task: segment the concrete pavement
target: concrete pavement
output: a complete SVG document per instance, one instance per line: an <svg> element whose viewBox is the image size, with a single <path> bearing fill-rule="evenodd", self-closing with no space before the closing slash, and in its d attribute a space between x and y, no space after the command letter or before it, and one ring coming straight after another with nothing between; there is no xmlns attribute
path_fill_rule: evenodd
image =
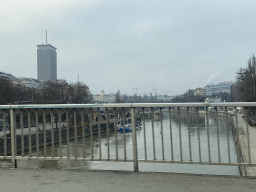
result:
<svg viewBox="0 0 256 192"><path fill-rule="evenodd" d="M86 171L82 170L70 171L57 171L45 169L17 169L1 168L0 171L1 191L27 191L25 192L36 191L84 191L89 192L104 191L108 192L121 191L139 191L143 192L160 191L205 191L209 192L216 191L245 191L247 192L256 191L256 186L255 177L218 176L185 174L161 173L143 172L133 173L135 172L113 171Z"/></svg>

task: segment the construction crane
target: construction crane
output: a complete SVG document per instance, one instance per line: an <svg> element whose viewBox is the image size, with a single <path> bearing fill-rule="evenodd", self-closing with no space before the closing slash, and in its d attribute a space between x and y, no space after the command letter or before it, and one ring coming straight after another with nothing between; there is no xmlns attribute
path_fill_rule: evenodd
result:
<svg viewBox="0 0 256 192"><path fill-rule="evenodd" d="M137 89L142 89L140 88L131 88L136 90L136 96L137 94Z"/></svg>
<svg viewBox="0 0 256 192"><path fill-rule="evenodd" d="M157 88L151 90L155 90L155 95L157 95L156 92L156 90L162 90L160 89L155 89Z"/></svg>
<svg viewBox="0 0 256 192"><path fill-rule="evenodd" d="M168 91L166 90L165 92L167 96L167 93L171 92L175 92L177 91L169 90Z"/></svg>

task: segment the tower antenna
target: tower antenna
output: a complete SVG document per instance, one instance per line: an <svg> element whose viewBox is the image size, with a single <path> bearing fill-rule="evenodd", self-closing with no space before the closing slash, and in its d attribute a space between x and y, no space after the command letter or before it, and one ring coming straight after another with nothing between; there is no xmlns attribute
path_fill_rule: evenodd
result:
<svg viewBox="0 0 256 192"><path fill-rule="evenodd" d="M47 29L46 31L46 45L47 43Z"/></svg>

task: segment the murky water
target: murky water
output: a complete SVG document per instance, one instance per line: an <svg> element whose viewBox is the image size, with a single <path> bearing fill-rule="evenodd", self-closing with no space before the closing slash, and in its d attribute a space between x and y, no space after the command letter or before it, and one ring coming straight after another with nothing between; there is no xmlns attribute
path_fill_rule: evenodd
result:
<svg viewBox="0 0 256 192"><path fill-rule="evenodd" d="M190 161L189 146L189 134L190 134L192 161L199 161L199 155L198 132L196 114L190 114L189 122L190 126L189 132L186 113L181 113L181 138L182 148L180 148L178 117L178 113L173 113L171 123L172 127L173 149L173 157L174 161L181 161L181 149L183 161ZM172 172L187 173L210 174L225 175L239 175L238 167L232 166L187 165L183 164L157 163L139 163L139 171L146 171ZM42 162L34 166L43 167L52 167L64 169L77 167L84 168L106 170L133 170L133 163L123 162L111 162L101 161L85 162L75 161L65 162L54 162L50 163ZM164 160L172 160L171 150L170 129L170 121L167 113L163 113L163 119L162 124L163 128L163 132L161 132L161 121L157 118L154 123L155 151L156 160L162 160L163 156L162 151L162 143L161 138L163 133L164 153ZM118 158L122 159L126 156L127 159L133 159L132 137L132 133L126 133L124 138L124 133L118 133L116 142L114 133L113 132L109 134L109 151L110 159L116 159L116 143L118 144ZM221 162L228 163L228 145L227 134L229 134L230 156L231 162L237 162L235 146L231 129L227 132L225 119L218 117L220 149L220 154ZM210 115L209 118L209 134L211 158L211 162L218 162L217 129L216 119ZM204 116L200 115L199 120L199 129L201 153L201 162L209 162L207 134L206 124L206 120ZM150 160L154 159L152 132L152 121L148 119L145 122L146 149L147 159ZM144 129L137 130L138 158L141 159L145 159L144 138ZM107 134L102 134L101 142L102 158L106 159L108 158L107 141ZM94 158L99 158L99 146L100 144L98 135L94 135L93 140L93 154ZM85 151L86 157L91 157L90 137L86 137L85 140L86 146ZM79 157L83 157L83 140L78 138L78 149L77 153ZM70 151L70 156L74 156L75 146L74 141L70 141L69 149ZM66 143L63 143L61 150L63 156L67 156L68 150ZM60 149L58 145L55 145L54 151L54 155L58 157ZM47 146L47 155L51 156L52 153L51 146ZM43 155L43 147L40 151L40 156ZM36 155L36 151L33 151L32 156ZM23 161L23 163L27 163L29 161ZM126 148L126 153L125 155L124 148Z"/></svg>

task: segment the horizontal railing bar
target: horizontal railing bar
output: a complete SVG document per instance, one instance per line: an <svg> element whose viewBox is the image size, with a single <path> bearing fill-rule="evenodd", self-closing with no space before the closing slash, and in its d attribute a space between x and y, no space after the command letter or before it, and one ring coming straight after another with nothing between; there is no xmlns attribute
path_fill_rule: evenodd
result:
<svg viewBox="0 0 256 192"><path fill-rule="evenodd" d="M26 156L24 157L20 156L16 156L15 159L20 160L18 159L26 160L30 159L37 160L70 160L95 161L101 161L120 162L133 162L133 159L95 159L79 157L78 158L72 157L41 157L31 156L33 157ZM195 162L187 161L179 161L153 160L144 160L138 159L138 162L143 163L141 162L150 163L162 163L181 164L189 164L208 165L214 165L237 166L256 167L256 164L238 163L228 163L210 162L199 162L193 161ZM0 159L7 159L11 160L12 158L12 156L8 156L4 157L5 156L0 156Z"/></svg>
<svg viewBox="0 0 256 192"><path fill-rule="evenodd" d="M0 156L0 159L3 160L4 159L8 159L9 160L10 159L11 161L12 157L13 156Z"/></svg>
<svg viewBox="0 0 256 192"><path fill-rule="evenodd" d="M33 157L26 156L24 157L20 156L16 156L16 158L14 159L20 160L18 159L27 160L31 159L34 160L59 160L57 161L62 160L74 160L91 161L103 161L118 162L116 161L121 162L133 162L133 159L98 159L100 158L95 159L79 157L78 158L74 157L41 157L31 156ZM10 158L11 160L11 156L7 156L9 160ZM1 160L1 155L0 158Z"/></svg>
<svg viewBox="0 0 256 192"><path fill-rule="evenodd" d="M183 161L168 161L164 160L166 161L158 160L138 160L138 162L155 163L162 163L179 164L192 164L209 165L220 165L224 166L222 165L229 166L241 166L256 167L256 164L252 164L240 163L227 163L211 162L199 162Z"/></svg>
<svg viewBox="0 0 256 192"><path fill-rule="evenodd" d="M203 102L199 103L129 103L115 104L117 103L111 104L49 104L21 105L0 105L0 109L11 109L32 108L100 108L105 107L109 108L114 107L123 107L127 108L136 107L252 107L256 106L256 102L233 102L213 103L206 103Z"/></svg>

